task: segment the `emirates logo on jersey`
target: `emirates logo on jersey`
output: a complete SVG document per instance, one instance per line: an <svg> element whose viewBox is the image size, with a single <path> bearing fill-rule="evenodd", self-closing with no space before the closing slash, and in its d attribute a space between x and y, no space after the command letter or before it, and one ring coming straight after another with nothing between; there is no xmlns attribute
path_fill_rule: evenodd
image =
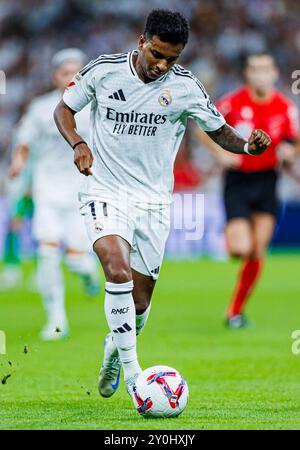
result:
<svg viewBox="0 0 300 450"><path fill-rule="evenodd" d="M158 101L162 107L167 107L172 103L172 99L171 92L169 89L165 89L159 96Z"/></svg>
<svg viewBox="0 0 300 450"><path fill-rule="evenodd" d="M167 115L151 113L136 112L133 110L129 112L119 112L112 108L107 107L107 112L106 117L107 119L115 122L112 132L113 134L122 135L126 134L131 135L145 136L150 137L155 136L158 129L158 125L163 125L167 120Z"/></svg>

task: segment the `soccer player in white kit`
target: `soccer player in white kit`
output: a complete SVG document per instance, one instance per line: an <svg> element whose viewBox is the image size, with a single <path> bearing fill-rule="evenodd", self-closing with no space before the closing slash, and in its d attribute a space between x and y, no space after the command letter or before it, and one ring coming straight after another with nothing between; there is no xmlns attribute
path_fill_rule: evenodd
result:
<svg viewBox="0 0 300 450"><path fill-rule="evenodd" d="M41 332L41 337L46 340L57 340L67 335L69 331L65 307L65 297L63 277L60 265L62 253L61 243L65 246L65 262L70 270L82 276L88 293L95 294L99 291L99 274L96 261L93 254L89 253L89 243L83 220L78 208L78 192L82 177L74 165L72 152L59 133L53 119L53 110L61 98L66 86L74 75L83 65L86 59L84 53L78 49L64 49L54 55L52 60L53 80L56 89L33 100L27 112L22 118L16 134L17 145L13 155L10 171L11 178L17 176L23 169L26 164L29 153L32 166L32 186L34 205L33 232L34 236L38 242L38 283L47 315L47 323ZM79 131L87 140L88 137L90 109L88 105L79 113Z"/></svg>
<svg viewBox="0 0 300 450"><path fill-rule="evenodd" d="M59 130L74 150L74 160L80 172L87 176L85 189L81 193L82 209L90 239L103 267L106 279L105 312L110 331L105 340L104 358L100 372L98 386L100 394L105 397L111 396L118 387L120 371L122 365L128 393L132 394L135 381L141 371L136 352L136 334L140 333L148 318L150 307L150 300L163 258L164 248L169 228L169 206L172 200L173 178L173 163L185 130L187 119L191 118L217 142L227 150L238 153L249 152L256 154L262 153L269 145L269 138L263 131L255 130L248 143L233 129L227 125L224 119L212 103L203 86L191 73L175 63L188 40L188 23L180 13L164 10L153 10L148 17L144 33L139 38L138 49L127 53L101 56L89 64L74 77L55 111L55 119ZM75 115L90 102L92 102L91 139L90 148L76 129Z"/></svg>

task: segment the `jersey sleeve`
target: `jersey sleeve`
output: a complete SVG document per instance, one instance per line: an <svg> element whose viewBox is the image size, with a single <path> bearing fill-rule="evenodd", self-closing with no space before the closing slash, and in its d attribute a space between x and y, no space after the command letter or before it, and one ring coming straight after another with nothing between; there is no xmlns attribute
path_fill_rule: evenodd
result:
<svg viewBox="0 0 300 450"><path fill-rule="evenodd" d="M66 105L70 107L73 111L78 112L80 111L89 103L95 98L95 85L96 75L98 71L96 67L93 67L93 60L79 72L75 75L67 87L63 95L63 100Z"/></svg>
<svg viewBox="0 0 300 450"><path fill-rule="evenodd" d="M41 127L40 126L40 118L39 120L40 115L38 105L34 102L32 102L24 116L21 119L16 129L15 136L16 144L19 145L23 144L31 147L38 141L40 134Z"/></svg>
<svg viewBox="0 0 300 450"><path fill-rule="evenodd" d="M192 76L188 83L189 91L188 105L187 112L187 116L191 118L199 127L205 131L214 131L218 129L223 126L226 122L223 116L213 103L210 98L205 89L201 83L196 77Z"/></svg>

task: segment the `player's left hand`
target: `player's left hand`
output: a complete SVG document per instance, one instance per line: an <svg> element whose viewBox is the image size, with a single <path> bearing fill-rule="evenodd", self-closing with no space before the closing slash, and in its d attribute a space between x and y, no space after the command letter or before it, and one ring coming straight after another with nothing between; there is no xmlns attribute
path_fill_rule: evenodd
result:
<svg viewBox="0 0 300 450"><path fill-rule="evenodd" d="M253 130L250 137L248 141L248 150L251 155L259 155L263 153L267 149L271 142L271 139L268 134L263 131L259 129L254 129L256 130Z"/></svg>

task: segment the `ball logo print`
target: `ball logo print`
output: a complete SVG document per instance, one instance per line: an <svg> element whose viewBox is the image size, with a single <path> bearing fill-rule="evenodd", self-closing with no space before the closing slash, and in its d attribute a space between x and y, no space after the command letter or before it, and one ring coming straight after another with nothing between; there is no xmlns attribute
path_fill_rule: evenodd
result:
<svg viewBox="0 0 300 450"><path fill-rule="evenodd" d="M143 417L159 417L164 418L175 417L182 413L187 404L189 393L187 383L177 370L167 366L154 366L143 371L138 378L133 389L133 398L136 409Z"/></svg>
<svg viewBox="0 0 300 450"><path fill-rule="evenodd" d="M133 389L134 396L135 400L137 403L137 410L140 414L144 414L153 406L153 402L151 401L150 397L147 397L144 401L141 397L137 391L136 384Z"/></svg>
<svg viewBox="0 0 300 450"><path fill-rule="evenodd" d="M156 374L150 375L147 379L148 384L155 382L159 384L163 391L163 392L168 399L170 405L172 409L174 409L179 406L179 400L183 392L185 384L185 381L181 377L181 381L177 388L175 392L172 390L166 380L166 377L176 377L177 373L174 371L169 371L165 372L163 371Z"/></svg>

